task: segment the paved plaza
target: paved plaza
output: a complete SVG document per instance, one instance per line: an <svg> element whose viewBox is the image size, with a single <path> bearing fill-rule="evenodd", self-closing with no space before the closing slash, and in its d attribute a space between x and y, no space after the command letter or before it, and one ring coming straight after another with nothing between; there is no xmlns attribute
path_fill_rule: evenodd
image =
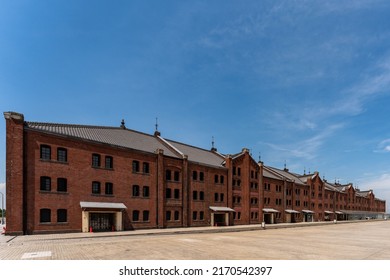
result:
<svg viewBox="0 0 390 280"><path fill-rule="evenodd" d="M163 260L244 260L249 259L292 260L390 260L390 221L363 221L355 223L315 223L310 226L297 224L285 226L281 225L270 227L264 230L259 227L232 227L220 228L148 230L128 232L63 234L23 236L0 236L0 260L26 260L31 259L48 260L52 259L59 260Z"/></svg>

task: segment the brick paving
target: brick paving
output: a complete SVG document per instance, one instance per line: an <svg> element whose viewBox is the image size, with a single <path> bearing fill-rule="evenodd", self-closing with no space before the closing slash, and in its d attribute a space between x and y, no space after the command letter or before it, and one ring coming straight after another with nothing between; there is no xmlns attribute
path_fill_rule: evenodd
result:
<svg viewBox="0 0 390 280"><path fill-rule="evenodd" d="M5 260L35 259L44 260L116 260L127 259L131 260L158 259L176 260L241 259L270 259L281 260L298 259L310 260L355 259L359 260L372 259L390 260L390 242L388 235L390 228L390 221L363 221L359 222L340 222L336 224L326 222L267 225L265 230L259 225L251 226L184 228L144 230L98 233L82 233L16 236L0 236L0 259Z"/></svg>

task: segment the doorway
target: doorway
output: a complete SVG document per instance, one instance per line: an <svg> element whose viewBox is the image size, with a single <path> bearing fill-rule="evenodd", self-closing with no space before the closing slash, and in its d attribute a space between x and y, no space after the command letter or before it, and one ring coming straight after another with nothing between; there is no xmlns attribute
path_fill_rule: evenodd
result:
<svg viewBox="0 0 390 280"><path fill-rule="evenodd" d="M93 231L96 232L111 231L113 230L114 222L114 214L112 213L90 213L89 224Z"/></svg>

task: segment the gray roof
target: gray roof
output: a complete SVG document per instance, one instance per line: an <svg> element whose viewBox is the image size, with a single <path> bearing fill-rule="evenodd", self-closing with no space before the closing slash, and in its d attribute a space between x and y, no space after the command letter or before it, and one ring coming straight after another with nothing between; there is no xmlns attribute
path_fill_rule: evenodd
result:
<svg viewBox="0 0 390 280"><path fill-rule="evenodd" d="M139 132L119 127L90 126L86 125L78 125L62 124L46 123L26 122L25 126L30 129L37 130L53 134L64 136L77 138L85 140L117 146L151 153L155 153L157 149L163 149L165 155L173 157L179 157L164 145L154 136Z"/></svg>
<svg viewBox="0 0 390 280"><path fill-rule="evenodd" d="M264 166L263 171L263 176L269 178L275 179L278 180L283 180L283 177L274 173L269 170L268 170L266 166Z"/></svg>
<svg viewBox="0 0 390 280"><path fill-rule="evenodd" d="M183 155L189 156L188 157L189 161L207 165L222 167L223 167L223 163L225 159L219 154L211 151L188 145L170 140L165 140Z"/></svg>
<svg viewBox="0 0 390 280"><path fill-rule="evenodd" d="M267 168L272 172L274 172L278 174L278 175L283 177L286 178L287 181L295 182L296 184L305 185L306 185L297 175L289 172L285 170L281 170L273 167L268 166L265 168Z"/></svg>
<svg viewBox="0 0 390 280"><path fill-rule="evenodd" d="M184 155L188 156L188 160L202 164L220 167L223 167L224 158L218 153L192 146L170 140L166 140L160 136L156 136L120 127L112 127L81 125L31 122L25 122L25 128L67 137L71 137L94 142L107 144L119 147L127 148L144 152L155 153L158 148L164 150L164 155L177 158L183 158Z"/></svg>

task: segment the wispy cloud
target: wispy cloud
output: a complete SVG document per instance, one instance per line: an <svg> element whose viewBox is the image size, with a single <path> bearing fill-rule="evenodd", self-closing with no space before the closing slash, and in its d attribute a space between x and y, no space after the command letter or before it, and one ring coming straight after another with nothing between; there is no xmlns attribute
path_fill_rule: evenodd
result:
<svg viewBox="0 0 390 280"><path fill-rule="evenodd" d="M373 189L376 197L387 201L387 212L390 212L390 203L388 203L390 200L390 173L386 173L375 176L371 176L361 180L359 183L359 187L360 185L364 190Z"/></svg>
<svg viewBox="0 0 390 280"><path fill-rule="evenodd" d="M306 160L311 160L318 157L318 150L322 147L326 140L333 136L336 132L344 127L343 123L335 124L325 128L321 130L315 135L307 139L304 139L300 141L289 143L285 145L270 143L264 143L274 150L281 152L290 157L299 158Z"/></svg>
<svg viewBox="0 0 390 280"><path fill-rule="evenodd" d="M374 152L379 153L386 153L390 152L390 139L386 139L382 141L378 144L376 151L375 149Z"/></svg>

